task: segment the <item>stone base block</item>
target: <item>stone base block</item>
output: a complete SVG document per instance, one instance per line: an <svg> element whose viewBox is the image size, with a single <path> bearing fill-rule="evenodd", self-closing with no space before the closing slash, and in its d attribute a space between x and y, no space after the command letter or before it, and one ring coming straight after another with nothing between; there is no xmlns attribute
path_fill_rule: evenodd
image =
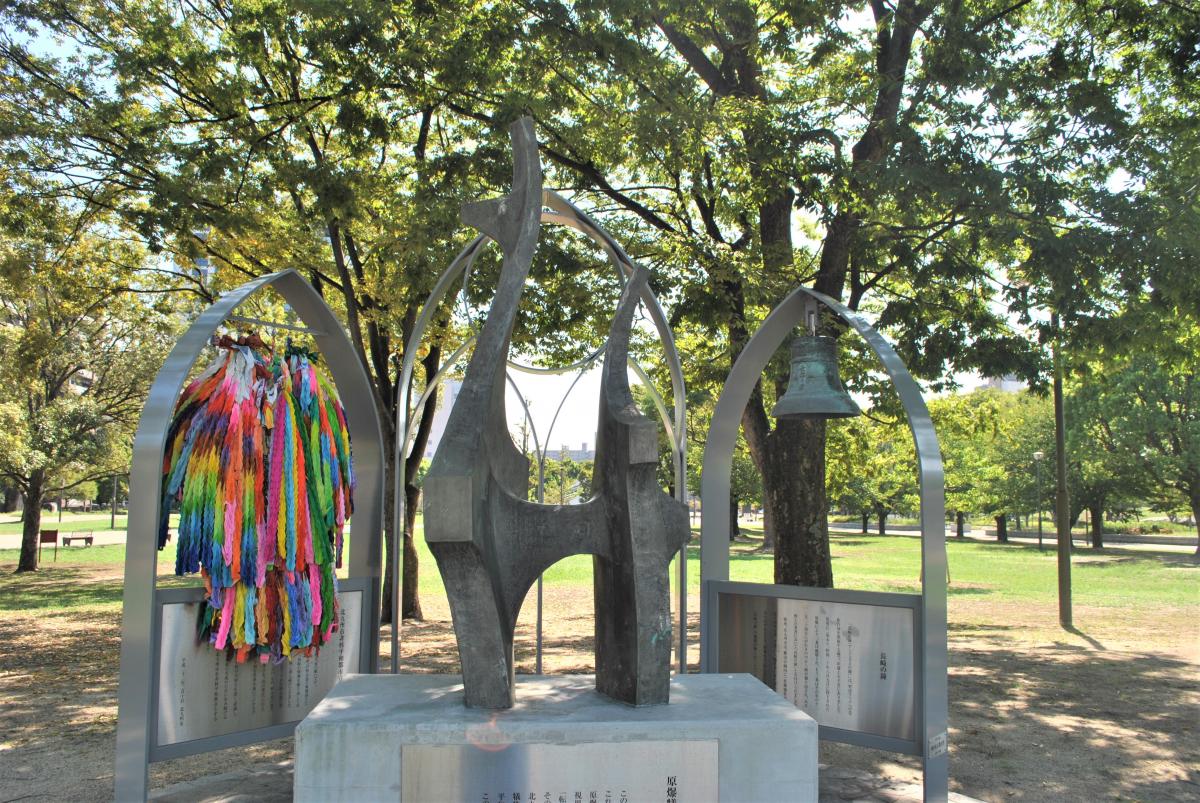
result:
<svg viewBox="0 0 1200 803"><path fill-rule="evenodd" d="M702 803L740 803L817 800L817 722L750 675L681 675L671 680L671 704L634 707L615 702L597 693L591 676L518 676L514 709L494 712L465 708L460 677L442 675L361 675L345 677L296 729L294 801L401 801L405 803Z"/></svg>

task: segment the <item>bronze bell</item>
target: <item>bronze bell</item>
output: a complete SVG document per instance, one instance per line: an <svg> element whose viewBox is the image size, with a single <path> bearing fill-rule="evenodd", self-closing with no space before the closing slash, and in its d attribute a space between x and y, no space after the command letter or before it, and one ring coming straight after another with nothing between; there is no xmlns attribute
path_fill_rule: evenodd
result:
<svg viewBox="0 0 1200 803"><path fill-rule="evenodd" d="M791 343L791 361L788 388L772 410L773 417L826 418L844 418L859 415L861 411L845 389L838 372L836 353L836 339L815 334L796 337Z"/></svg>

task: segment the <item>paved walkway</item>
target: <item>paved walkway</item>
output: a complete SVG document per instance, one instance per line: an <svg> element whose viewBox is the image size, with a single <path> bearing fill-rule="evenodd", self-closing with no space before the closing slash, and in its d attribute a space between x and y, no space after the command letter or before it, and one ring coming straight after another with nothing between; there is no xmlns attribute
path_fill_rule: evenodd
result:
<svg viewBox="0 0 1200 803"><path fill-rule="evenodd" d="M1168 535L1142 535L1105 533L1104 538L1105 549L1179 553L1190 554L1195 552L1197 545L1197 536L1182 534ZM966 532L963 540L993 544L997 543L994 532L983 529L974 529ZM831 532L840 535L863 535L860 525L831 521L829 528ZM1014 544L1027 545L1037 545L1037 532L1009 531L1009 541ZM899 527L889 525L886 530L886 536L920 537L920 529L906 524ZM1082 532L1075 531L1074 536L1074 554L1085 554L1091 551L1090 543ZM1057 541L1055 533L1048 530L1043 534L1043 543L1046 551L1054 551ZM947 543L958 541L953 528L947 527ZM877 532L873 526L866 535L876 536Z"/></svg>
<svg viewBox="0 0 1200 803"><path fill-rule="evenodd" d="M292 761L275 764L266 764L199 780L181 783L153 792L149 799L159 803L289 803L292 799ZM833 768L821 764L819 803L922 803L921 785L875 777L865 771ZM952 792L949 796L950 803L981 803L975 799Z"/></svg>

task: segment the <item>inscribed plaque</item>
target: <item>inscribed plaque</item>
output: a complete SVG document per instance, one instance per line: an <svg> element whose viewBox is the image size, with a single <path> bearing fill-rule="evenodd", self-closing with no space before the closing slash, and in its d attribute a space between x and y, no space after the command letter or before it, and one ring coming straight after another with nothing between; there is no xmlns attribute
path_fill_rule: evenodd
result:
<svg viewBox="0 0 1200 803"><path fill-rule="evenodd" d="M362 591L339 591L339 629L315 657L296 656L278 665L263 664L256 660L240 664L227 658L226 654L196 640L196 626L199 602L163 604L157 709L157 744L161 746L301 720L323 698L343 674L361 672L357 659L363 598Z"/></svg>
<svg viewBox="0 0 1200 803"><path fill-rule="evenodd" d="M912 741L916 739L915 726L916 719L914 637L914 610L910 607L770 597L754 595L721 594L720 639L719 672L751 672L826 727Z"/></svg>
<svg viewBox="0 0 1200 803"><path fill-rule="evenodd" d="M414 745L401 747L401 786L403 803L649 803L715 803L718 799L718 740L678 740L587 743L570 745L546 744Z"/></svg>

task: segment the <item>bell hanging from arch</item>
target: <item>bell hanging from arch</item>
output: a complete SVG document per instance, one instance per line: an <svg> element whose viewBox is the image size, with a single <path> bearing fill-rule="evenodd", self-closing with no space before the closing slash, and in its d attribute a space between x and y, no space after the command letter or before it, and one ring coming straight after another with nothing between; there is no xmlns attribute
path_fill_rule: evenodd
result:
<svg viewBox="0 0 1200 803"><path fill-rule="evenodd" d="M797 336L792 342L790 372L787 390L772 410L772 417L820 418L821 419L854 417L862 412L847 392L839 376L836 353L836 339L818 335Z"/></svg>

